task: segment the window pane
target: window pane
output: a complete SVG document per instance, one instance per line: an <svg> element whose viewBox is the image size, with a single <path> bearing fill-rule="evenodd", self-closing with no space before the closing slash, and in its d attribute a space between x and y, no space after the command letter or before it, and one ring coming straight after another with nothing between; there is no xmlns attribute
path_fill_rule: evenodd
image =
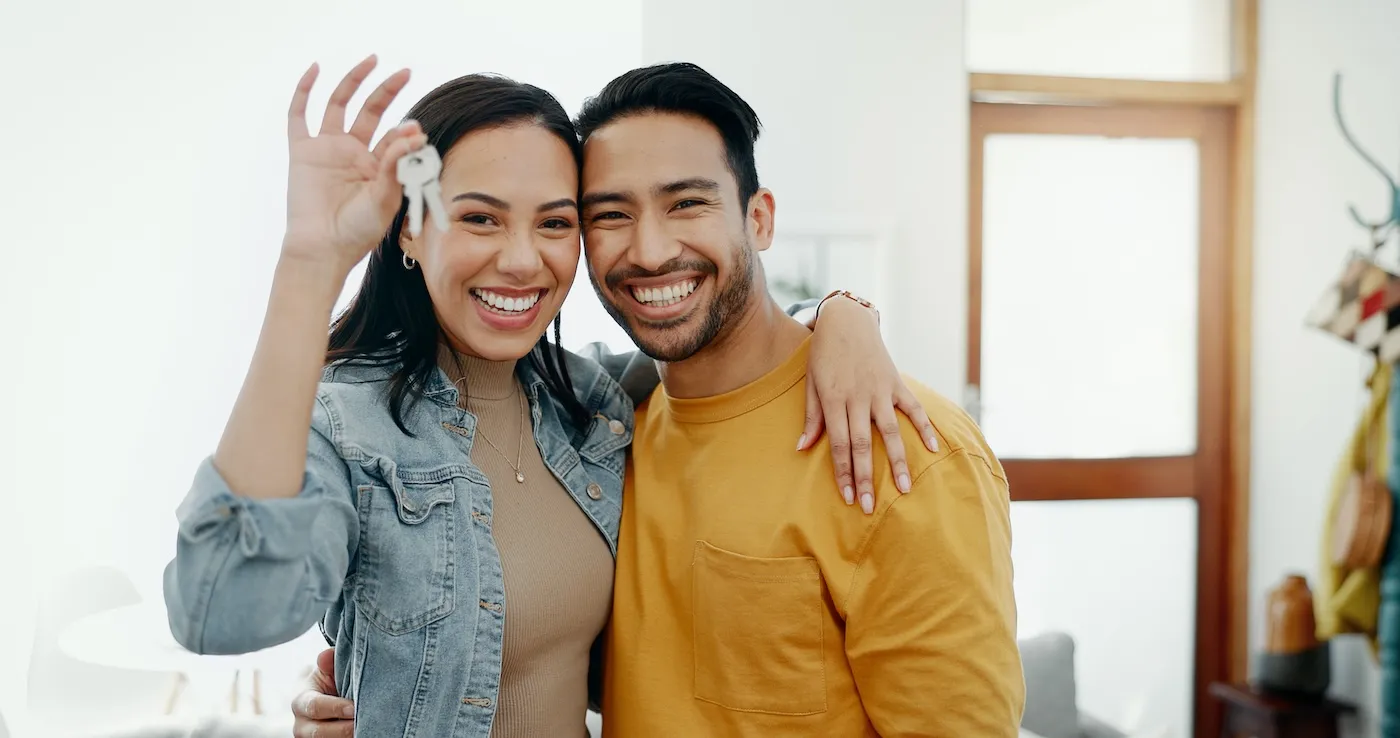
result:
<svg viewBox="0 0 1400 738"><path fill-rule="evenodd" d="M1222 81L1230 78L1230 0L972 0L967 1L966 60L970 71L1095 77L1198 81Z"/></svg>
<svg viewBox="0 0 1400 738"><path fill-rule="evenodd" d="M1193 454L1196 432L1199 199L1199 160L1194 139L1130 139L1037 135L994 135L986 137L984 155L981 381L982 424L992 446L1005 458L1108 458Z"/></svg>
<svg viewBox="0 0 1400 738"><path fill-rule="evenodd" d="M1020 502L1012 503L1013 555L1020 639L1047 633L1066 633L1074 639L1075 675L1078 709L1132 735L1187 738L1191 735L1192 695L1194 669L1197 545L1197 507L1192 499ZM1026 661L1028 706L1045 705L1042 699L1065 687L1065 678L1044 680L1035 662ZM1039 652L1023 647L1023 662Z"/></svg>

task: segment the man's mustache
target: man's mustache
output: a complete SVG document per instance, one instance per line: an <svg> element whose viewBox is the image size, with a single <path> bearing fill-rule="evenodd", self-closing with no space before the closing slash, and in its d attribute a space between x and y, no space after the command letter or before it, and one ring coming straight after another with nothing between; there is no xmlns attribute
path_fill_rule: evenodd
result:
<svg viewBox="0 0 1400 738"><path fill-rule="evenodd" d="M668 261L655 270L649 270L636 266L631 266L618 269L607 274L604 281L610 290L615 290L625 281L635 279L663 277L668 274L679 272L697 272L707 275L717 275L717 267L712 262L692 259L683 259L678 257Z"/></svg>

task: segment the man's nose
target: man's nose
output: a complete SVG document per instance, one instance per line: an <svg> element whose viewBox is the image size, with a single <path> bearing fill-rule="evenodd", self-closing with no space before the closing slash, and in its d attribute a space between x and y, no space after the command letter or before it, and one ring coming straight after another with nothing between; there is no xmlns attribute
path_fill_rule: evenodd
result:
<svg viewBox="0 0 1400 738"><path fill-rule="evenodd" d="M663 264L681 255L683 248L680 242L669 234L662 224L654 218L642 218L634 230L633 240L629 248L629 257L633 264L649 271L658 271Z"/></svg>

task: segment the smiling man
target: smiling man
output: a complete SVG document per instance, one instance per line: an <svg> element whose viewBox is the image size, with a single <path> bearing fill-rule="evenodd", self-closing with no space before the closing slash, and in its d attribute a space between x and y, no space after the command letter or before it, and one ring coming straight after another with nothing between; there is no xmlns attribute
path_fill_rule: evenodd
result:
<svg viewBox="0 0 1400 738"><path fill-rule="evenodd" d="M694 64L669 64L628 71L587 102L578 122L585 144L583 219L590 273L602 303L660 369L664 384L639 407L618 551L604 702L604 731L608 736L1016 736L1025 694L1015 636L1008 493L1004 471L973 422L956 405L926 389L915 389L938 434L937 451L928 451L908 421L889 417L880 431L908 449L907 463L875 473L874 515L832 516L821 493L833 473L829 453L791 454L785 429L803 417L810 331L784 313L768 294L758 252L770 247L775 229L775 197L759 185L753 154L760 122L749 104Z"/></svg>

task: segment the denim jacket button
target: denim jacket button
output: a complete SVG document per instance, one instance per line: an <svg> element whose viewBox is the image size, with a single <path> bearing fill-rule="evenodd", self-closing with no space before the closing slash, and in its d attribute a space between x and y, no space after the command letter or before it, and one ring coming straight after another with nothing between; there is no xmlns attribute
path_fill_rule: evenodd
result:
<svg viewBox="0 0 1400 738"><path fill-rule="evenodd" d="M596 501L602 499L602 491L600 486L595 483L590 483L586 489L586 493L589 498Z"/></svg>
<svg viewBox="0 0 1400 738"><path fill-rule="evenodd" d="M625 425L620 420L614 419L609 421L608 425L612 434L617 435L622 435L625 431Z"/></svg>

